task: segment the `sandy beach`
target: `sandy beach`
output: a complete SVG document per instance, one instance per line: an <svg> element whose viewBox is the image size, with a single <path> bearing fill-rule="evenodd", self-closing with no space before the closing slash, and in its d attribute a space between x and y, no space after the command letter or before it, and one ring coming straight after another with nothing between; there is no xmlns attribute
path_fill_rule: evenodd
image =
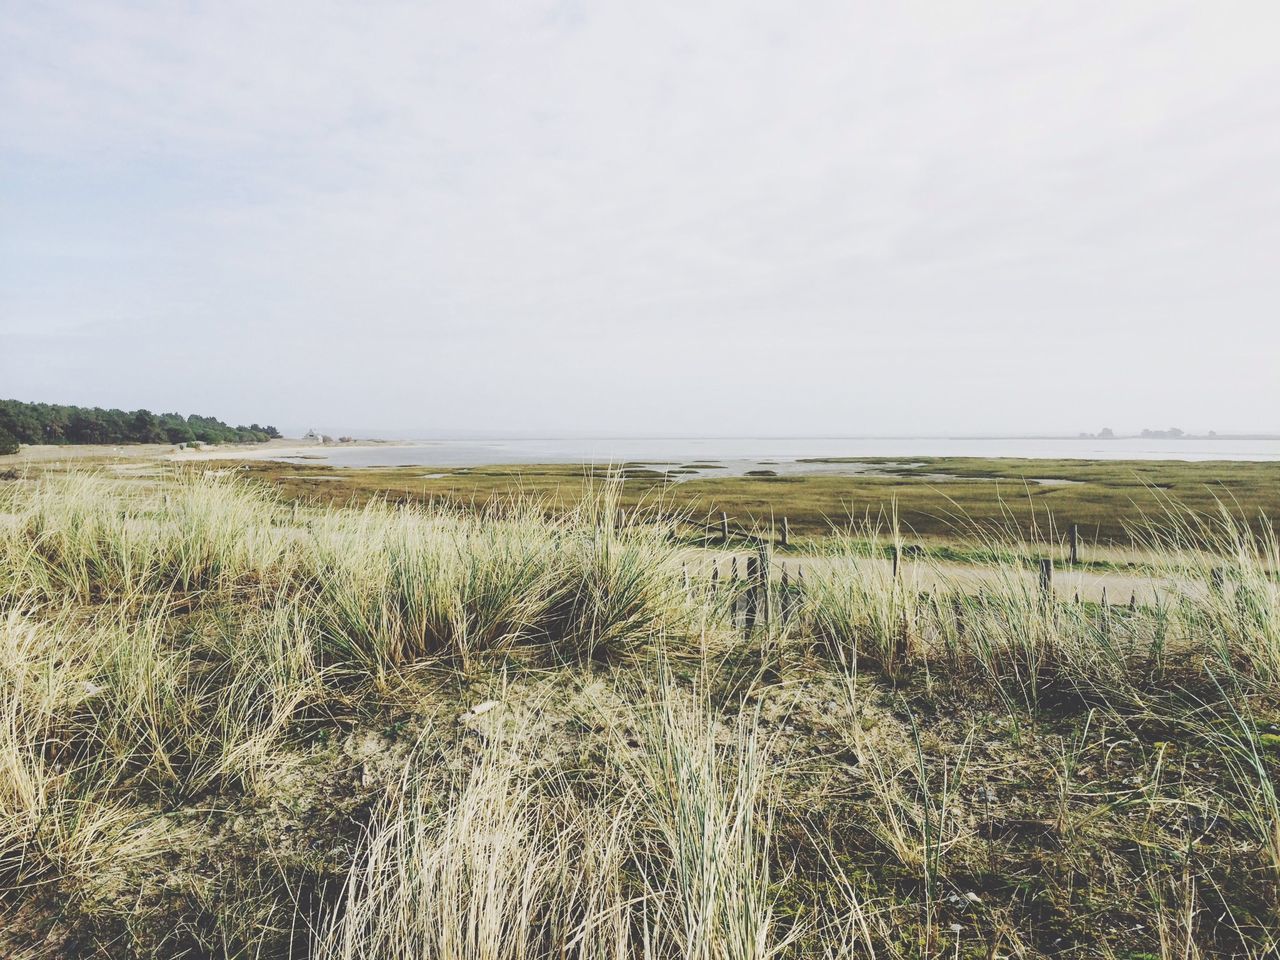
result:
<svg viewBox="0 0 1280 960"><path fill-rule="evenodd" d="M391 441L361 440L344 443L327 443L301 438L281 438L260 443L227 444L180 447L174 444L38 445L24 445L17 454L0 456L0 466L17 466L25 464L51 464L69 461L92 463L120 461L166 461L170 462L317 456L322 451L384 446Z"/></svg>

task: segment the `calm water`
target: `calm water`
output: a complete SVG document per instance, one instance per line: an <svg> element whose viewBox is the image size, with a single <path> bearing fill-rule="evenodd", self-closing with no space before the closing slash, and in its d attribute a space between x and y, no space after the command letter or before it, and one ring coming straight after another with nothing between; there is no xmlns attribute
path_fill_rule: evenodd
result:
<svg viewBox="0 0 1280 960"><path fill-rule="evenodd" d="M895 457L948 456L1098 459L1280 460L1280 439L1185 439L1179 440L1039 438L579 438L569 439L461 440L418 441L370 447L318 448L306 459L314 463L317 457L334 466L467 466L544 463L640 463L666 465L677 468L692 464L718 464L722 469L697 471L704 475L731 475L766 469L779 473L874 473L874 467L855 464L809 464L798 462L808 458L859 457Z"/></svg>

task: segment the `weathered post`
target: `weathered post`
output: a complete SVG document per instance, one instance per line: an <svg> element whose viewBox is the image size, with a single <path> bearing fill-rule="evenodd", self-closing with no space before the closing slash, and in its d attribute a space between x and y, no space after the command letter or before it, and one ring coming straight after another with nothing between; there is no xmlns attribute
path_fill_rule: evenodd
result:
<svg viewBox="0 0 1280 960"><path fill-rule="evenodd" d="M748 555L746 562L747 585L744 624L745 631L749 632L754 628L756 621L757 603L758 568L759 564L757 556Z"/></svg>
<svg viewBox="0 0 1280 960"><path fill-rule="evenodd" d="M769 547L767 543L761 542L757 549L758 573L758 612L765 625L766 631L770 628L772 620L770 581L770 570L771 564Z"/></svg>
<svg viewBox="0 0 1280 960"><path fill-rule="evenodd" d="M720 536L722 544L728 544L729 540L729 526L727 513L722 511L720 517Z"/></svg>
<svg viewBox="0 0 1280 960"><path fill-rule="evenodd" d="M1072 566L1078 565L1078 524L1072 522L1069 527L1069 561Z"/></svg>
<svg viewBox="0 0 1280 960"><path fill-rule="evenodd" d="M1048 558L1042 558L1039 562L1039 579L1040 587L1043 597L1046 601L1050 599L1052 595L1053 566L1052 559Z"/></svg>
<svg viewBox="0 0 1280 960"><path fill-rule="evenodd" d="M1129 603L1129 610L1131 614L1136 611L1137 604L1136 599L1136 591L1131 593L1131 597Z"/></svg>
<svg viewBox="0 0 1280 960"><path fill-rule="evenodd" d="M792 601L787 566L784 560L781 565L780 595L781 599L780 620L784 623L790 619Z"/></svg>
<svg viewBox="0 0 1280 960"><path fill-rule="evenodd" d="M625 526L626 514L624 508L618 508L616 512L616 528L620 530Z"/></svg>
<svg viewBox="0 0 1280 960"><path fill-rule="evenodd" d="M1220 595L1224 592L1225 578L1222 567L1213 567L1210 572L1210 584L1212 592L1216 595Z"/></svg>
<svg viewBox="0 0 1280 960"><path fill-rule="evenodd" d="M731 558L731 582L735 584L739 581L738 559L736 555Z"/></svg>
<svg viewBox="0 0 1280 960"><path fill-rule="evenodd" d="M713 594L717 593L719 581L719 570L718 563L713 563L713 567L711 577L711 589Z"/></svg>
<svg viewBox="0 0 1280 960"><path fill-rule="evenodd" d="M785 515L782 519L781 532L781 546L785 548L789 547L789 523L788 519Z"/></svg>

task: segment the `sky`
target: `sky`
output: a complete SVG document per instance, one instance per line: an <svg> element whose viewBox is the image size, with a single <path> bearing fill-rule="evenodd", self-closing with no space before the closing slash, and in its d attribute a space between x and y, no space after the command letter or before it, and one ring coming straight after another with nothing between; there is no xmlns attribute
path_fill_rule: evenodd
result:
<svg viewBox="0 0 1280 960"><path fill-rule="evenodd" d="M488 2L0 2L0 398L212 414L231 421L389 436L526 435L871 435L1054 432L1152 427L1280 432L1280 3L1195 0L1004 2Z"/></svg>

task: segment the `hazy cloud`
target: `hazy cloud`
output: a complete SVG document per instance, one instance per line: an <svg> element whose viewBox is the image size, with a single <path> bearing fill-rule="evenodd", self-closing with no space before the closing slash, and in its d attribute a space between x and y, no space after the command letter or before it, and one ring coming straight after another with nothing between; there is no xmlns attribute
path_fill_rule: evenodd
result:
<svg viewBox="0 0 1280 960"><path fill-rule="evenodd" d="M1136 3L340 3L272 4L8 3L0 25L0 396L194 410L297 427L624 433L866 433L1181 426L1280 430L1280 262L1280 7L1269 3L1150 2Z"/></svg>

